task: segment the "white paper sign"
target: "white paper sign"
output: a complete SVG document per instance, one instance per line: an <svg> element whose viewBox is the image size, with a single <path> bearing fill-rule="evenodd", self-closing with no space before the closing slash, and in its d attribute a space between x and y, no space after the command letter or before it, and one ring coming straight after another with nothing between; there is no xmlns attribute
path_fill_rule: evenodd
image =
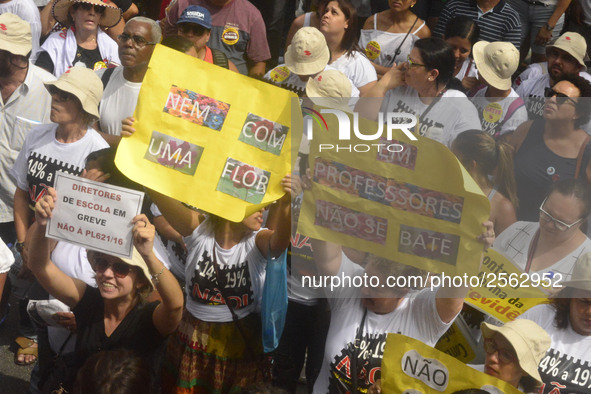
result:
<svg viewBox="0 0 591 394"><path fill-rule="evenodd" d="M131 220L140 212L144 196L142 192L97 182L60 172L56 172L55 187L57 194L57 199L52 216L46 228L46 236L52 238L79 245L89 249L121 257L131 258L133 250L132 227Z"/></svg>

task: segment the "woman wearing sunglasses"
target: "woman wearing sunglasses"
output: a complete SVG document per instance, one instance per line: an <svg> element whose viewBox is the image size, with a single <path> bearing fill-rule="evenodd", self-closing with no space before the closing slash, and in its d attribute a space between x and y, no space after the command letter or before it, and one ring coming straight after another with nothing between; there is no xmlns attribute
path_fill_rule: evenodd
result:
<svg viewBox="0 0 591 394"><path fill-rule="evenodd" d="M553 284L559 284L571 277L574 264L577 258L584 253L591 252L591 241L581 230L581 226L591 212L591 190L585 180L568 179L551 184L551 190L538 207L538 222L516 222L496 237L493 247L504 255L524 272L538 272L544 277L550 279Z"/></svg>
<svg viewBox="0 0 591 394"><path fill-rule="evenodd" d="M81 65L94 70L120 64L117 43L98 27L108 28L116 25L121 18L121 10L115 6L106 4L100 0L57 0L52 9L53 16L58 22L67 27L67 31L60 31L52 33L41 46L37 55L36 65L52 73L57 77L74 65Z"/></svg>
<svg viewBox="0 0 591 394"><path fill-rule="evenodd" d="M50 124L38 125L28 133L21 150L10 173L15 180L17 185L14 196L14 220L17 237L17 250L21 253L25 267L28 261L27 254L28 249L25 243L26 232L33 220L33 208L36 202L46 194L48 187L53 186L56 172L63 171L80 176L84 168L85 160L89 153L108 147L107 143L91 126L99 116L98 105L102 96L102 83L92 70L80 67L74 67L55 81L44 83L51 96ZM35 361L36 353L17 355L14 361L18 364L29 364ZM22 326L21 331L22 337L35 339L35 328ZM43 298L43 292L34 291L40 286L31 284L30 298ZM17 338L24 350L36 346L27 341L29 346L22 346L25 341Z"/></svg>
<svg viewBox="0 0 591 394"><path fill-rule="evenodd" d="M142 213L132 219L134 251L131 258L115 257L102 252L88 251L88 259L95 274L97 289L80 280L72 278L61 271L50 259L50 252L55 243L45 237L45 229L58 197L55 189L49 188L47 194L37 202L35 209L35 221L29 233L31 245L31 269L39 282L50 294L70 307L76 316L77 333L74 358L69 367L68 373L61 383L68 391L77 370L89 356L100 351L123 348L132 350L152 365L160 355L158 351L168 335L175 330L182 316L183 295L176 279L156 256L153 251L155 228ZM157 301L148 303L144 300L153 290L157 290L162 302Z"/></svg>
<svg viewBox="0 0 591 394"><path fill-rule="evenodd" d="M557 181L572 178L582 178L591 181L591 169L589 168L591 156L591 145L587 143L587 134L581 127L588 122L591 112L591 84L579 75L564 78L545 92L546 98L543 119L525 122L516 129L509 142L514 148L514 168L519 206L516 219L526 221L534 221L538 219L538 209L551 184Z"/></svg>
<svg viewBox="0 0 591 394"><path fill-rule="evenodd" d="M550 347L550 337L544 329L532 321L524 319L510 321L499 327L483 322L481 326L484 342L485 364L472 367L508 383L525 393L537 393L543 381L538 371L538 365Z"/></svg>
<svg viewBox="0 0 591 394"><path fill-rule="evenodd" d="M442 39L430 37L416 41L405 63L399 63L389 70L367 95L377 99L368 99L357 105L365 118L378 120L378 112L410 113L416 116L417 123L410 130L416 134L436 140L450 147L452 142L460 132L473 129L480 129L480 120L475 107L462 92L453 87L453 82L460 84L453 76L456 61L452 47Z"/></svg>

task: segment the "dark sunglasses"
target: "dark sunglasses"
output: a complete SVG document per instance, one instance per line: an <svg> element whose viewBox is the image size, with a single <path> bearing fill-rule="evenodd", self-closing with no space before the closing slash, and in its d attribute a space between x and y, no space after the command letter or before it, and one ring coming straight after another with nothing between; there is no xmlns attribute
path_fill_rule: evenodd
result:
<svg viewBox="0 0 591 394"><path fill-rule="evenodd" d="M544 94L546 98L556 97L556 100L557 104L561 105L566 103L567 101L571 101L575 106L577 102L577 101L563 93L557 92L553 89L548 87L546 87L544 91Z"/></svg>
<svg viewBox="0 0 591 394"><path fill-rule="evenodd" d="M130 35L126 33L123 33L117 36L118 40L122 43L126 43L127 41L131 39L134 44L137 48L142 48L146 46L147 45L155 45L158 43L154 42L150 42L143 38L143 37L136 35Z"/></svg>
<svg viewBox="0 0 591 394"><path fill-rule="evenodd" d="M94 271L101 274L105 272L107 268L111 267L111 269L115 277L122 279L128 276L131 270L136 268L132 266L122 262L117 262L111 263L105 259L100 258L96 258L93 262L92 266Z"/></svg>
<svg viewBox="0 0 591 394"><path fill-rule="evenodd" d="M89 10L94 9L94 12L98 14L104 14L106 10L105 6L96 5L83 2L79 2L74 5L76 10L77 9L81 9L87 11L91 11Z"/></svg>
<svg viewBox="0 0 591 394"><path fill-rule="evenodd" d="M183 34L187 34L192 33L192 35L196 36L200 36L209 30L202 26L197 24L187 23L182 23L177 26L179 32Z"/></svg>
<svg viewBox="0 0 591 394"><path fill-rule="evenodd" d="M55 96L61 101L67 101L72 99L76 96L68 92L62 90L52 85L47 88L50 94L50 95Z"/></svg>
<svg viewBox="0 0 591 394"><path fill-rule="evenodd" d="M508 349L504 349L499 347L494 339L490 338L486 338L484 341L484 349L487 354L493 354L496 350L498 353L498 357L501 362L505 364L517 361L517 356L512 350Z"/></svg>

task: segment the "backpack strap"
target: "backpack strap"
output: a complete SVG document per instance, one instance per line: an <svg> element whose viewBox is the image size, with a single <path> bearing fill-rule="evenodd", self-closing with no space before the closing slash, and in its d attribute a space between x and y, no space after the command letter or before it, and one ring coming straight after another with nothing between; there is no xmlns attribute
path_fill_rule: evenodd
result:
<svg viewBox="0 0 591 394"><path fill-rule="evenodd" d="M579 176L581 168L582 163L583 155L588 144L591 139L591 135L588 135L583 142L579 150L576 163L575 175L574 176L575 179L579 178Z"/></svg>
<svg viewBox="0 0 591 394"><path fill-rule="evenodd" d="M526 105L525 104L522 98L518 97L519 98L515 98L508 108L506 113L505 116L502 121L495 126L494 131L495 129L494 138L496 139L500 137L500 134L504 125L510 118L516 110L522 106Z"/></svg>
<svg viewBox="0 0 591 394"><path fill-rule="evenodd" d="M229 64L227 56L221 51L211 48L213 60L213 64L224 68L229 69Z"/></svg>

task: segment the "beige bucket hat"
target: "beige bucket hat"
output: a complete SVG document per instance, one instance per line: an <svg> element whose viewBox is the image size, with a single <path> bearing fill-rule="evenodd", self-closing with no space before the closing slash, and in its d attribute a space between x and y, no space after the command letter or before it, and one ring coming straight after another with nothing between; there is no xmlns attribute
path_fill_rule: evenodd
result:
<svg viewBox="0 0 591 394"><path fill-rule="evenodd" d="M347 105L352 93L352 84L345 74L340 71L333 69L324 70L314 77L309 79L306 86L306 95L317 105L338 109L339 108L346 108L349 112Z"/></svg>
<svg viewBox="0 0 591 394"><path fill-rule="evenodd" d="M561 285L564 287L570 287L579 289L584 290L591 291L591 252L583 255L578 258L574 266L572 271L571 278L577 278L562 282Z"/></svg>
<svg viewBox="0 0 591 394"><path fill-rule="evenodd" d="M23 20L16 15L9 13L0 14L0 24L5 27L0 30L0 50L4 50L16 55L26 56L32 51L32 35L29 23Z"/></svg>
<svg viewBox="0 0 591 394"><path fill-rule="evenodd" d="M551 339L548 333L541 327L533 321L525 319L518 319L508 322L501 326L497 326L484 322L481 325L481 330L484 338L492 338L496 332L502 335L513 347L517 355L519 364L522 370L541 384L543 383L538 371L538 365L548 350L551 344Z"/></svg>
<svg viewBox="0 0 591 394"><path fill-rule="evenodd" d="M105 11L100 20L99 21L99 25L106 27L111 27L116 25L122 17L121 9L115 6L108 4L101 0L58 0L53 4L52 12L54 19L64 26L70 26L70 20L68 17L70 7L76 3L85 3L105 7Z"/></svg>
<svg viewBox="0 0 591 394"><path fill-rule="evenodd" d="M553 42L547 45L546 46L546 50L553 47L560 49L568 53L576 59L579 64L583 67L582 71L585 71L587 69L585 62L590 60L587 51L587 44L585 40L579 33L573 32L566 32L560 36Z"/></svg>
<svg viewBox="0 0 591 394"><path fill-rule="evenodd" d="M103 94L103 85L99 77L91 70L85 67L79 67L75 66L70 68L61 75L58 80L44 83L45 87L54 86L59 89L72 94L77 97L81 104L84 111L98 118L99 116L98 106Z"/></svg>
<svg viewBox="0 0 591 394"><path fill-rule="evenodd" d="M144 275L147 281L150 286L150 290L153 291L154 290L154 286L151 280L152 275L151 275L148 267L141 255L134 246L133 248L133 253L131 258L125 258L118 256L117 257L125 263L134 266L139 267ZM91 255L97 253L104 253L102 252L98 252L90 250L87 253L89 260L92 266Z"/></svg>
<svg viewBox="0 0 591 394"><path fill-rule="evenodd" d="M303 27L297 31L293 38L292 42L285 54L285 64L290 71L299 75L312 75L321 72L326 66L330 59L330 52L323 34L317 29L313 27Z"/></svg>
<svg viewBox="0 0 591 394"><path fill-rule="evenodd" d="M482 76L492 87L502 90L507 90L511 88L511 78L519 66L519 52L512 43L499 41L490 43L485 41L480 41L473 45L473 55L477 69Z"/></svg>

